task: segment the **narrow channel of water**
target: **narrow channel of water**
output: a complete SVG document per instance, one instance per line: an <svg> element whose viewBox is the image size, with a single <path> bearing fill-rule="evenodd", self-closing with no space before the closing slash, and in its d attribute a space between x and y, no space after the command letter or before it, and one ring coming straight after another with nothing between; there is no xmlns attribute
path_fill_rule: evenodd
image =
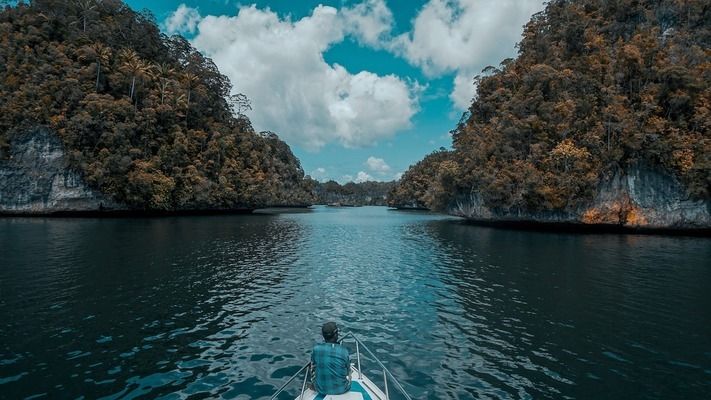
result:
<svg viewBox="0 0 711 400"><path fill-rule="evenodd" d="M0 398L187 398L266 398L308 359L322 322L335 319L345 331L355 331L381 358L415 398L436 399L498 398L706 398L711 388L711 242L706 238L623 235L539 233L468 226L455 219L430 214L389 211L384 208L317 208L313 212L270 216L230 216L141 219L0 219Z"/></svg>

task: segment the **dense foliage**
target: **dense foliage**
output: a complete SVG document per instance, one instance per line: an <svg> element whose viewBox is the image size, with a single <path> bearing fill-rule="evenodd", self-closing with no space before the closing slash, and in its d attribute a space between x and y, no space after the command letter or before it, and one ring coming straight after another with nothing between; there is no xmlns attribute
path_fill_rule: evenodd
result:
<svg viewBox="0 0 711 400"><path fill-rule="evenodd" d="M395 186L395 182L384 182L370 181L357 183L351 182L342 185L337 182L332 180L315 184L315 192L318 204L334 204L364 206L385 206L387 194Z"/></svg>
<svg viewBox="0 0 711 400"><path fill-rule="evenodd" d="M0 13L0 156L6 155L12 138L33 126L49 126L60 136L67 150L70 167L81 170L90 185L134 208L154 210L174 210L251 207L260 205L307 204L314 201L299 163L287 145L271 132L256 134L243 112L250 107L244 95L230 95L231 85L210 60L204 57L180 36L168 37L160 33L149 12L136 13L119 0L35 0L29 5L21 3L13 7L7 6Z"/></svg>
<svg viewBox="0 0 711 400"><path fill-rule="evenodd" d="M443 148L428 155L422 160L410 167L403 175L397 185L392 188L387 197L389 206L402 208L431 209L443 208L446 201L445 192L447 188L443 186L445 182L450 182L457 172L457 165L452 159L452 152Z"/></svg>
<svg viewBox="0 0 711 400"><path fill-rule="evenodd" d="M454 131L454 150L449 167L455 174L440 174L445 180L438 180L436 171L428 176L436 190L441 190L446 203L458 195L477 194L488 207L531 210L573 210L591 199L601 180L640 165L663 169L677 176L685 185L691 198L710 199L711 180L711 3L701 0L556 0L550 2L542 13L536 14L525 27L517 59L504 60L498 68L488 67L475 81L479 91L466 116ZM419 192L417 179L412 187L398 190Z"/></svg>

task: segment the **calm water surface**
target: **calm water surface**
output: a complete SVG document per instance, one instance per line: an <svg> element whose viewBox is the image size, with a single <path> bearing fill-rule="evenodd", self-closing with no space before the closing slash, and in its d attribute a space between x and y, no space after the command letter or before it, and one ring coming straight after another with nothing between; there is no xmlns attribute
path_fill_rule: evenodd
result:
<svg viewBox="0 0 711 400"><path fill-rule="evenodd" d="M247 399L267 397L305 362L325 320L336 320L344 331L353 330L373 349L416 399L623 398L707 398L711 387L711 240L703 238L621 235L578 235L514 231L468 226L447 217L374 208L318 208L310 213L267 216L190 217L151 219L0 219L0 398L228 398ZM379 376L370 364L371 375Z"/></svg>

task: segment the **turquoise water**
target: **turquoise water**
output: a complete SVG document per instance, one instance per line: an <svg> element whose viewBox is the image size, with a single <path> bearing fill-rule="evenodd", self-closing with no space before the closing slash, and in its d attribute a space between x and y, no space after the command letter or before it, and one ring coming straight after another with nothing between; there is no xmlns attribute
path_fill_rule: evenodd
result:
<svg viewBox="0 0 711 400"><path fill-rule="evenodd" d="M275 215L123 219L0 219L0 398L238 398L266 398L305 362L325 320L336 320L344 331L353 331L367 342L415 399L617 398L707 398L711 381L711 241L705 238L628 235L561 234L492 229L465 225L455 219L430 214L399 212L375 207L353 208L316 208L313 212ZM378 383L379 374L372 364L364 366Z"/></svg>

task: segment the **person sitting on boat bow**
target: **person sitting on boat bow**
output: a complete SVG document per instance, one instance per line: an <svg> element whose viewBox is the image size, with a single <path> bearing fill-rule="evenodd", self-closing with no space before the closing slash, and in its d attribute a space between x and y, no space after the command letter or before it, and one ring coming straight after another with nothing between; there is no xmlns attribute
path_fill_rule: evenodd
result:
<svg viewBox="0 0 711 400"><path fill-rule="evenodd" d="M326 395L336 395L345 393L349 391L351 386L350 367L350 355L348 349L344 346L338 343L338 328L335 322L327 322L322 327L322 333L325 342L316 344L313 349L311 359L311 363L314 380L314 389L321 394Z"/></svg>

